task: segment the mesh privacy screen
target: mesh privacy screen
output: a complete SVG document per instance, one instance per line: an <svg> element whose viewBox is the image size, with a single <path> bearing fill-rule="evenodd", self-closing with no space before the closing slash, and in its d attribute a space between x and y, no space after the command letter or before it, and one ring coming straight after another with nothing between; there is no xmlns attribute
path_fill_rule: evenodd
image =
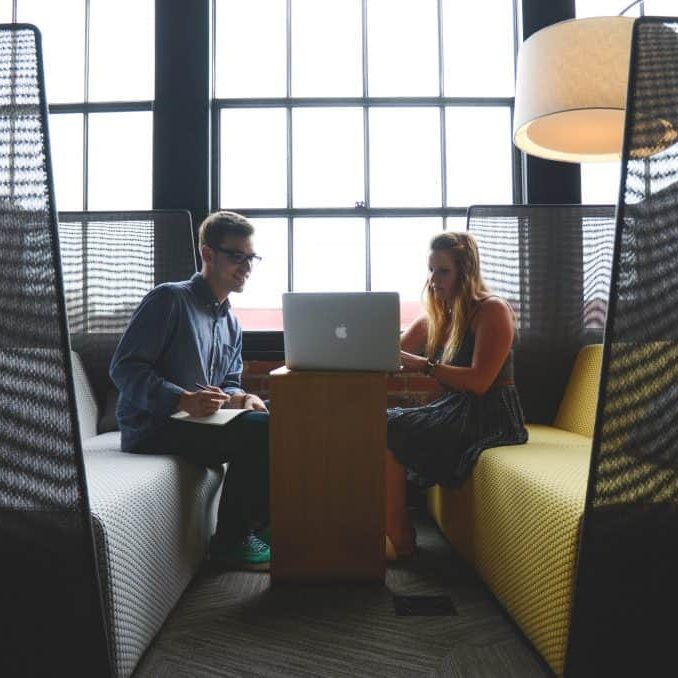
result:
<svg viewBox="0 0 678 678"><path fill-rule="evenodd" d="M569 675L667 675L675 673L675 624L672 620L678 600L678 282L678 62L678 19L639 19L634 26L619 206L600 392L585 515L583 523L567 669Z"/></svg>
<svg viewBox="0 0 678 678"><path fill-rule="evenodd" d="M73 387L59 255L47 128L47 118L39 32L29 25L0 26L0 602L1 667L3 675L107 675L110 667L90 520Z"/></svg>
<svg viewBox="0 0 678 678"><path fill-rule="evenodd" d="M577 352L586 343L601 343L607 309L615 229L614 206L564 205L496 205L470 207L468 213L468 229L478 241L483 277L494 292L501 295L510 302L517 316L518 332L514 351L516 381L527 422L552 424Z"/></svg>

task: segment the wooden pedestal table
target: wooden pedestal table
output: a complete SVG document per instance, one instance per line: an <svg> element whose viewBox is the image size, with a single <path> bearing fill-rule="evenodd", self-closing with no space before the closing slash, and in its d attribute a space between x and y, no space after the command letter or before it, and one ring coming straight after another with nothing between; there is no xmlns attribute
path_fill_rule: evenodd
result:
<svg viewBox="0 0 678 678"><path fill-rule="evenodd" d="M370 580L383 582L385 574L385 494L384 461L386 445L386 374L370 372L328 372L290 371L283 367L270 372L271 411L270 428L271 582L287 580Z"/></svg>

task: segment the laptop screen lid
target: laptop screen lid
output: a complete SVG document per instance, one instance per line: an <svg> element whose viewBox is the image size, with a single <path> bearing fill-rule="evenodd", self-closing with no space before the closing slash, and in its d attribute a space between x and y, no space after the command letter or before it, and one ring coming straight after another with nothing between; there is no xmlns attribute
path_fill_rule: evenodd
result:
<svg viewBox="0 0 678 678"><path fill-rule="evenodd" d="M398 293L389 292L329 293L283 293L283 323L286 367L295 370L319 370L398 371L400 363L400 306Z"/></svg>

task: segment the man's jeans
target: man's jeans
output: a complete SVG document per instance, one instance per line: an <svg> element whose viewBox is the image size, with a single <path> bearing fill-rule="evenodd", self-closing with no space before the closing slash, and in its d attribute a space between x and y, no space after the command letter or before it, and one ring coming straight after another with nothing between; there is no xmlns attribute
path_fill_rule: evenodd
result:
<svg viewBox="0 0 678 678"><path fill-rule="evenodd" d="M228 461L228 468L220 501L215 539L226 545L236 544L256 525L268 525L269 513L269 413L252 411L244 413L224 426L217 426L180 421L172 419L163 437L163 451L180 456L187 461L203 466L218 466Z"/></svg>

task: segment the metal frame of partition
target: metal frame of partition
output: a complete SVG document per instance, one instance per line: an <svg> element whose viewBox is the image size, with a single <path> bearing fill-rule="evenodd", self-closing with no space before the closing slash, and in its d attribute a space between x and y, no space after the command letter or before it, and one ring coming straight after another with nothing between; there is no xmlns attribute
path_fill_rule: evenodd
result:
<svg viewBox="0 0 678 678"><path fill-rule="evenodd" d="M2 669L6 675L110 675L112 668L90 513L71 366L50 153L40 32L32 25L15 24L0 26L0 77L3 82L0 124L7 130L0 147L8 171L0 204L0 266L4 279L0 291L3 313L0 322L0 520L0 598L2 605L0 636L3 642Z"/></svg>
<svg viewBox="0 0 678 678"><path fill-rule="evenodd" d="M678 153L675 145L657 143L655 121L675 127L678 122L678 17L637 19L633 32L615 246L599 396L589 478L576 575L574 601L565 671L570 676L666 675L675 671L675 606L678 601L678 361Z"/></svg>

